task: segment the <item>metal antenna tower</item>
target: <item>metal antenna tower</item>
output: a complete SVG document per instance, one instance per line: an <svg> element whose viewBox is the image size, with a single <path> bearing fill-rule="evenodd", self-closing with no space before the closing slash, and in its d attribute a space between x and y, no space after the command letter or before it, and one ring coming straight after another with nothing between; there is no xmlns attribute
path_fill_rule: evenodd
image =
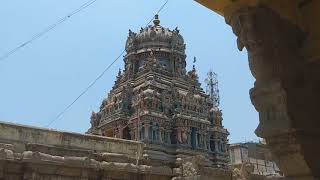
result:
<svg viewBox="0 0 320 180"><path fill-rule="evenodd" d="M209 96L209 97L213 104L213 107L218 107L220 103L220 99L219 92L218 83L217 74L210 69L208 73L207 72L207 77L204 82L206 83L206 92Z"/></svg>

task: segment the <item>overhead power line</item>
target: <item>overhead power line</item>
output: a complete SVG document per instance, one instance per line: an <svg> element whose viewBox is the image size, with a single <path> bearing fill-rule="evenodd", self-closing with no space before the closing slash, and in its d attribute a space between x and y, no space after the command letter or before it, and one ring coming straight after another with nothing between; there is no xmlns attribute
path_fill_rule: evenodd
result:
<svg viewBox="0 0 320 180"><path fill-rule="evenodd" d="M169 0L166 0L165 2L159 9L156 13L157 14L159 14L162 10L167 4ZM154 19L154 15L146 25L147 27Z"/></svg>
<svg viewBox="0 0 320 180"><path fill-rule="evenodd" d="M2 56L0 57L0 61L3 61L27 45L38 39L50 31L51 31L64 22L76 14L80 12L91 5L97 1L98 0L89 0L83 4L78 8L73 11L57 21L57 22L49 26L37 34L36 34L29 39L18 46L9 51Z"/></svg>
<svg viewBox="0 0 320 180"><path fill-rule="evenodd" d="M45 126L43 127L48 127L54 122L62 117L64 113L68 111L72 106L73 105L90 89L99 79L103 77L103 76L111 67L125 52L125 48L116 59L112 61L112 63L105 68L99 75L99 76L92 81L87 88L84 89L72 102L67 106L52 120ZM169 0L166 0L164 4L160 7L156 14L159 14L167 4ZM146 25L147 27L154 19L154 15Z"/></svg>
<svg viewBox="0 0 320 180"><path fill-rule="evenodd" d="M124 54L125 50L123 50L117 58L108 66L104 69L102 73L100 73L98 77L94 79L95 80L91 82L87 88L85 88L85 90L81 92L75 100L71 103L62 111L51 121L44 127L49 127L52 123L61 117L75 102L79 100L78 99L84 95L94 84L98 81L113 64Z"/></svg>

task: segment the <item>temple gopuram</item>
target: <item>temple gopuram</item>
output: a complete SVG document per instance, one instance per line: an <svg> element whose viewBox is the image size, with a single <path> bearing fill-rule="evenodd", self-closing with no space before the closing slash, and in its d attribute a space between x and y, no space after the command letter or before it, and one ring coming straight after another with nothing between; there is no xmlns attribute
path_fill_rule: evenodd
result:
<svg viewBox="0 0 320 180"><path fill-rule="evenodd" d="M92 113L91 120L91 127L86 134L76 133L9 123L0 121L0 180L116 180L232 180L232 172L228 165L229 160L228 145L228 131L222 127L222 114L214 97L216 86L207 93L201 88L195 66L190 71L186 71L186 58L184 41L177 28L173 30L160 26L160 21L157 15L152 25L141 29L139 33L130 32L126 44L126 54L124 58L125 65L124 70L119 72L114 85L107 98L103 100L99 112ZM214 79L208 78L205 82L214 86Z"/></svg>
<svg viewBox="0 0 320 180"><path fill-rule="evenodd" d="M160 20L156 14L153 24L141 29L140 32L136 33L129 30L129 35L125 45L126 53L124 60L125 67L123 71L119 70L114 86L108 95L103 101L98 112L93 112L91 118L91 127L87 133L92 134L138 141L144 142L150 151L160 153L158 159L163 162L178 157L186 157L196 155L203 155L209 162L210 166L221 168L226 168L228 161L228 141L227 137L229 133L222 125L222 113L219 109L201 87L195 67L189 71L186 70L186 59L184 39L177 28L171 30L160 25Z"/></svg>

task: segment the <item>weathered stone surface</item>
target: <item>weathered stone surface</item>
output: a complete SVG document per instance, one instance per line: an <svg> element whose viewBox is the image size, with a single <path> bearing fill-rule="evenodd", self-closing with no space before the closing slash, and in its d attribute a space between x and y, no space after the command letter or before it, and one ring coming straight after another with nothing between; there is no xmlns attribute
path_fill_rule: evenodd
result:
<svg viewBox="0 0 320 180"><path fill-rule="evenodd" d="M44 150L39 146L45 146L48 148L56 148L58 154L58 148L66 148L63 150L69 151L80 150L90 152L107 152L111 153L124 154L135 159L138 149L143 149L143 143L127 140L122 140L118 139L92 135L86 135L77 133L65 132L58 131L54 130L44 129L27 126L18 125L9 123L0 123L0 141L4 143L12 144L14 147L16 152L24 152L27 148L31 148L31 144L38 144L39 150Z"/></svg>
<svg viewBox="0 0 320 180"><path fill-rule="evenodd" d="M234 12L228 22L232 27L233 31L238 37L237 43L240 50L245 47L248 51L249 64L251 72L256 79L255 85L250 91L251 100L259 113L260 119L260 124L256 130L256 134L261 137L265 138L273 153L278 162L280 169L289 177L307 177L311 176L316 177L320 177L319 155L320 147L319 140L320 134L316 129L320 128L318 103L320 99L319 93L320 87L320 73L319 64L312 62L306 60L301 53L304 41L308 35L297 26L284 19L271 9L261 5L244 7Z"/></svg>
<svg viewBox="0 0 320 180"><path fill-rule="evenodd" d="M11 180L31 179L40 180L54 179L67 180L79 179L84 180L117 179L122 180L128 179L133 180L148 179L157 180L169 180L176 176L180 176L174 170L175 166L169 163L159 163L159 159L155 156L166 156L174 159L172 155L167 154L164 152L159 152L146 149L145 145L139 142L103 137L66 132L62 132L12 124L8 123L0 123L0 142L7 145L1 147L9 147L0 149L0 179ZM193 164L188 164L197 167L197 174L210 177L215 177L218 175L222 177L230 177L227 170L215 169L205 169L208 168L205 162L209 162L203 157L188 157ZM64 143L66 141L53 138L62 136L66 139L70 139L75 142ZM115 144L119 148L118 153L114 153L115 149L109 147ZM185 170L188 165L186 161L181 165ZM43 139L51 141L44 145ZM5 144L13 141L13 145ZM17 137L27 136L24 138L18 139ZM82 144L91 144L88 147ZM149 158L144 158L145 154Z"/></svg>
<svg viewBox="0 0 320 180"><path fill-rule="evenodd" d="M5 144L1 146L0 151L0 178L9 179L39 179L59 179L63 180L76 179L98 179L108 173L108 178L140 179L147 175L152 175L161 179L171 179L173 176L172 168L168 166L151 166L142 164L137 159L143 159L142 154L144 145L139 142L89 135L83 135L75 133L57 131L37 128L6 123L0 123L0 143ZM14 145L6 144L11 141ZM71 140L66 143L66 139ZM124 178L123 174L127 174Z"/></svg>

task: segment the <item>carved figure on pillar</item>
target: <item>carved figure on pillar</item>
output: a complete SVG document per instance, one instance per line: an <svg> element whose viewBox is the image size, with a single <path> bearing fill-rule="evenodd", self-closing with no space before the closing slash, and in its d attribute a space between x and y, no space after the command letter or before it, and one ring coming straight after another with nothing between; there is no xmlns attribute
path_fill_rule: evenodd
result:
<svg viewBox="0 0 320 180"><path fill-rule="evenodd" d="M188 139L187 132L186 128L184 128L181 133L181 136L182 144L188 144Z"/></svg>

